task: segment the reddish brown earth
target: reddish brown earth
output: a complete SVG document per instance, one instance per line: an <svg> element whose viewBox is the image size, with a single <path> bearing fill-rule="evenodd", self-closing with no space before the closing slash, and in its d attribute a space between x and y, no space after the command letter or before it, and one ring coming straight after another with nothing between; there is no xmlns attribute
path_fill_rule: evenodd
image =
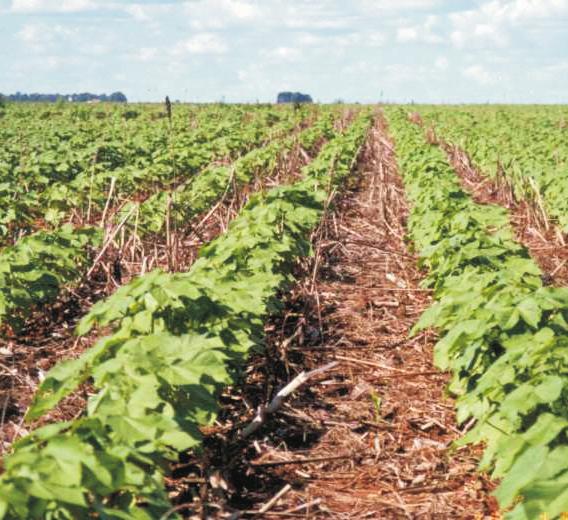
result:
<svg viewBox="0 0 568 520"><path fill-rule="evenodd" d="M229 389L223 397L223 411L216 424L207 431L204 453L182 457L168 482L175 508L184 518L255 518L412 519L497 518L496 503L490 496L493 484L476 470L479 452L471 448L454 449L451 443L460 436L451 401L443 392L449 377L432 367L433 333L422 333L409 340L409 330L430 302L430 293L418 286L425 275L417 269L417 258L408 251L404 238L408 207L396 168L395 151L380 117L362 152L354 182L338 200L314 236L315 258L298 265L298 285L283 297L284 311L267 325L267 351L254 357L238 388ZM54 307L57 316L43 312L33 319L25 335L0 345L13 352L0 367L0 396L9 395L1 415L0 449L8 449L13 438L23 434L22 415L38 382L39 369L46 370L60 359L77 356L94 342L95 335L77 341L72 334L73 325L86 311L96 290L105 293L113 290L112 257L107 258L90 296L80 288ZM180 237L180 249L194 251L199 243L220 233L250 193L245 190L196 222L199 232ZM336 363L301 386L257 431L245 439L240 435L255 416L257 407L269 401L277 391L301 372L325 367L331 362ZM48 419L68 419L84 410L85 388L58 408ZM270 183L291 177L308 158L299 150L286 159L282 175ZM142 266L125 264L125 279ZM189 265L193 259L186 255L178 264Z"/></svg>
<svg viewBox="0 0 568 520"><path fill-rule="evenodd" d="M191 457L178 466L170 483L172 496L185 518L234 518L254 516L258 518L415 519L498 518L496 502L490 495L494 484L475 470L480 452L472 448L455 449L451 445L461 434L455 418L453 402L443 392L449 377L432 367L434 333L422 333L409 340L409 330L431 301L429 292L418 287L424 276L417 268L417 259L407 249L404 237L408 208L396 167L394 147L381 118L373 129L360 159L358 183L344 194L314 237L316 260L299 268L300 282L286 300L286 313L268 326L267 352L253 359L242 385L224 395L224 410L215 426L208 431L203 456ZM255 433L244 440L239 435L255 416L256 407L266 402L301 371L316 369L335 361L336 365L306 383Z"/></svg>

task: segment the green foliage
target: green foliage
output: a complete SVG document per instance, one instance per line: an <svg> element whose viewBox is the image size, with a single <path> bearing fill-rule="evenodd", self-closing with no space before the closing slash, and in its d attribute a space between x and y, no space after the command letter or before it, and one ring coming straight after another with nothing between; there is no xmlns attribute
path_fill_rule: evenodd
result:
<svg viewBox="0 0 568 520"><path fill-rule="evenodd" d="M256 177L272 175L278 164L278 159L291 151L297 142L307 151L313 151L322 139L329 139L337 135L334 126L335 114L330 113L297 135L285 133L285 139L277 138L285 130L292 130L289 123L279 128L275 139L263 146L252 150L226 166L212 165L206 168L187 182L180 185L175 190L158 192L138 206L138 210L131 218L139 234L157 233L164 230L169 203L170 205L170 215L176 225L181 225L207 210L223 196L231 193L235 186L242 186L253 182ZM128 214L132 207L132 203L126 205L118 217Z"/></svg>
<svg viewBox="0 0 568 520"><path fill-rule="evenodd" d="M439 367L453 373L450 389L457 397L459 422L475 418L475 426L460 443L486 443L482 467L493 470L493 476L503 480L495 493L503 510L514 506L518 497L524 497L508 516L514 519L535 519L541 512L556 517L568 508L568 374L568 289L543 287L540 271L525 249L513 240L506 212L500 208L475 204L461 189L457 177L439 147L426 144L422 130L410 123L399 109L390 111L391 129L396 139L397 151L407 191L413 207L409 223L410 235L421 256L421 263L428 271L427 285L434 288L436 303L422 315L414 330L433 327L440 332L441 338L435 348L435 361Z"/></svg>
<svg viewBox="0 0 568 520"><path fill-rule="evenodd" d="M11 243L23 233L28 233L46 224L55 228L69 216L72 210L81 215L99 216L108 200L111 180L116 179L110 202L116 207L133 198L143 200L166 189L174 189L186 183L208 165L220 160L232 160L249 151L291 131L301 120L291 109L276 109L264 107L226 107L180 108L174 116L171 128L163 121L155 121L150 110L140 109L138 118L124 120L121 107L108 107L105 118L97 118L94 107L65 104L56 112L45 112L45 119L35 106L16 106L8 112L0 131L2 146L0 153L0 222L0 245Z"/></svg>
<svg viewBox="0 0 568 520"><path fill-rule="evenodd" d="M245 183L275 165L276 158L290 148L294 137L280 138L287 135L300 123L291 110L261 109L249 112L240 107L219 110L201 109L198 113L203 120L198 127L189 129L178 121L170 128L122 121L120 111L108 112L120 120L121 134L89 143L84 140L107 128L109 122L99 123L91 121L92 110L87 106L71 106L62 112L74 121L74 127L55 120L52 137L48 134L43 144L30 141L38 149L32 153L24 153L19 133L24 131L12 120L7 127L8 144L4 150L8 160L3 164L0 150L0 198L7 202L0 210L0 241L16 240L16 245L0 255L0 322L5 321L17 329L34 305L52 302L65 284L80 278L88 258L85 245L97 246L99 239L85 241L86 231L72 232L68 226L59 227L72 208L89 207L94 215L109 202L120 205L124 197L150 190L154 193L144 203L127 201L116 217L120 221L130 213L137 233L158 232L163 228L170 197L172 201L171 215L179 225L206 209L232 187L232 178L239 183ZM202 169L219 157L240 157L230 166L213 166ZM330 112L323 120L333 129L334 112ZM39 224L47 229L22 239ZM24 116L22 124L30 124L27 111L20 108ZM169 184L179 184L173 192L162 188ZM10 138L17 129L19 138L11 142ZM108 200L111 183L114 187L112 200ZM129 134L127 125L135 125L131 132L142 132ZM320 137L325 129L317 125ZM189 181L180 183L180 179L189 177ZM267 146L254 148L265 141ZM6 175L2 183L3 165ZM13 182L14 174L21 182ZM77 135L70 129L81 130ZM240 155L252 149L251 154ZM243 126L244 117L248 124Z"/></svg>
<svg viewBox="0 0 568 520"><path fill-rule="evenodd" d="M69 224L52 233L39 232L23 238L15 245L4 249L0 254L0 324L6 323L16 330L20 327L24 318L39 305L49 303L55 300L62 286L79 279L89 259L88 246L94 247L99 245L102 239L100 229L88 228L74 230Z"/></svg>
<svg viewBox="0 0 568 520"><path fill-rule="evenodd" d="M568 233L568 130L564 124L567 115L565 106L553 106L528 106L506 107L480 106L447 109L443 108L428 108L423 111L426 121L433 123L441 137L461 147L470 155L474 164L490 177L505 177L512 187L517 200L527 200L542 208L564 231Z"/></svg>
<svg viewBox="0 0 568 520"><path fill-rule="evenodd" d="M111 327L111 334L77 360L62 363L47 374L28 412L28 420L41 416L88 378L94 388L84 417L70 423L53 425L39 430L19 441L5 463L5 473L0 479L0 518L53 519L84 518L94 513L103 518L158 518L170 508L162 482L169 463L181 451L198 448L201 439L198 427L209 424L216 416L218 395L224 386L238 381L240 368L252 349L262 348L263 323L267 315L279 308L278 293L293 281L292 272L298 257L310 254L309 234L321 218L330 192L341 186L352 169L370 123L370 116L363 113L346 132L329 142L314 161L303 170L303 179L292 185L278 187L252 197L225 233L206 246L188 273L170 274L154 271L129 283L110 297L94 306L78 328L83 334L95 327Z"/></svg>

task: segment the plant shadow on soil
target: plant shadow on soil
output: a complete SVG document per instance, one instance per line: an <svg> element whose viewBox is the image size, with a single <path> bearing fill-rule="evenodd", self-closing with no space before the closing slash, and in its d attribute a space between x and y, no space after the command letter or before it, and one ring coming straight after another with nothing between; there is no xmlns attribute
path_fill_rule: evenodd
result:
<svg viewBox="0 0 568 520"><path fill-rule="evenodd" d="M203 448L200 453L183 455L175 466L170 484L170 490L175 492L174 505L188 504L186 511L200 512L202 517L213 518L220 511L250 511L271 498L288 483L297 490L305 486L305 480L299 475L296 480L290 478L290 471L284 471L285 466L256 465L253 461L267 456L271 451L290 452L290 459L298 458L318 443L329 428L312 415L320 410L323 416L329 415L336 409L328 397L346 395L350 391L341 385L324 395L311 390L309 382L287 399L281 409L269 417L254 435L244 440L238 435L254 418L258 406L268 403L276 393L303 370L310 370L328 362L324 357L330 353L322 347L338 340L338 332L326 327L326 315L334 311L334 307L328 305L318 311L315 295L311 294L308 287L313 273L313 257L298 265L294 276L298 283L289 291L280 295L282 311L267 321L264 350L251 358L240 382L225 392L220 399L221 409L215 426L204 432ZM356 284L356 278L335 268L342 262L341 256L324 249L321 263L317 271L318 280L340 280L345 283ZM341 211L341 204L360 188L360 179L351 185L336 204L337 211ZM339 384L344 379L343 375L330 373L325 378ZM309 404L311 415L302 414ZM257 449L262 444L262 457Z"/></svg>
<svg viewBox="0 0 568 520"><path fill-rule="evenodd" d="M239 438L239 431L251 421L258 406L264 404L295 376L297 370L289 373L290 367L301 366L305 363L304 355L298 350L287 352L284 360L276 348L283 338L293 335L298 325L314 332L318 326L317 317L312 313L302 312L301 305L289 305L285 306L289 313L294 313L294 307L299 307L299 316L294 319L279 317L272 320L266 328L273 329L266 339L266 347L264 352L255 356L248 365L253 369L245 374L241 383L223 395L218 423L222 425L221 431L214 429L205 435L202 454L185 456L180 460L179 469L173 472L173 479L181 483L189 475L198 475L207 481L206 489L187 488L176 498L175 503L189 503L198 494L205 503L219 502L220 494L210 486L212 473L220 472L228 488L221 501L231 510L249 510L273 495L286 484L301 486L303 481L291 482L280 475L278 466L255 466L252 462L260 456L254 444L262 443L264 447L283 447L296 455L300 450L308 450L317 443L325 432L325 427L310 419L288 414L281 410L268 418L255 435L245 439ZM298 392L299 398L290 398L285 402L291 407L301 409L304 405L298 402L309 401L312 409L331 411L334 407L322 399L306 385ZM317 338L305 341L303 345L307 347L322 344L318 334Z"/></svg>

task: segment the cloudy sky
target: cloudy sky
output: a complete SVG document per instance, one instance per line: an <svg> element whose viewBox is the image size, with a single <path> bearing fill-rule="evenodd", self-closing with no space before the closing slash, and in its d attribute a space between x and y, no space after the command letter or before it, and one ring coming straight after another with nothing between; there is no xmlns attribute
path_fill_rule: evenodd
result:
<svg viewBox="0 0 568 520"><path fill-rule="evenodd" d="M104 92L121 90L133 101L159 100L165 96L188 101L272 101L279 90L300 90L311 94L316 100L329 101L339 98L349 101L373 102L381 100L433 102L568 102L568 0L201 0L183 1L161 0L0 0L0 92Z"/></svg>

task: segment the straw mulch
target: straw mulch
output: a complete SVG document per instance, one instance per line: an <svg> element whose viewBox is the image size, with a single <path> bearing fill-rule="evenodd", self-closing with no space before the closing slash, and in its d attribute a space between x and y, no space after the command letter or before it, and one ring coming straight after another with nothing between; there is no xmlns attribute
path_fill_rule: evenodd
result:
<svg viewBox="0 0 568 520"><path fill-rule="evenodd" d="M315 261L303 267L302 280L285 301L285 312L268 326L268 350L254 359L241 386L224 395L224 409L218 423L207 432L204 455L186 460L170 483L174 499L186 518L242 518L425 519L498 518L495 500L489 495L494 485L476 470L480 450L451 447L462 432L455 420L453 402L443 392L449 378L432 366L433 332L423 333L409 339L410 328L431 302L430 293L418 286L425 275L417 269L417 259L408 249L404 238L408 207L396 165L393 143L389 140L383 117L379 117L361 157L359 181L329 214L315 238L316 249ZM244 440L240 434L256 413L256 406L269 401L275 393L300 372L324 366L331 362L337 363L297 390L254 434Z"/></svg>

